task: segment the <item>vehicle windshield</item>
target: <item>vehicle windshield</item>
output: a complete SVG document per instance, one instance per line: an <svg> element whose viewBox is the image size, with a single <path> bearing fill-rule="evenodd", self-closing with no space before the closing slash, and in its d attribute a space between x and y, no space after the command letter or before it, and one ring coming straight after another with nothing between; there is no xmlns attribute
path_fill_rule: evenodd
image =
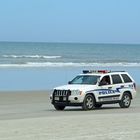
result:
<svg viewBox="0 0 140 140"><path fill-rule="evenodd" d="M95 85L100 77L101 76L93 75L80 75L76 77L69 83L72 84L84 84Z"/></svg>

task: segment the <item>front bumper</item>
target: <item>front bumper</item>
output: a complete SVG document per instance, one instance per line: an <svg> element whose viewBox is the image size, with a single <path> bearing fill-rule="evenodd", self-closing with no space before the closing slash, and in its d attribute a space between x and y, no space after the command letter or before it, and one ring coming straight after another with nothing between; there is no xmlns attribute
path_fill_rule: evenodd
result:
<svg viewBox="0 0 140 140"><path fill-rule="evenodd" d="M83 95L71 95L71 92L70 91L66 92L69 94L59 94L61 93L58 94L57 95L55 90L51 97L50 100L51 98L51 103L54 105L71 106L81 106L84 99Z"/></svg>
<svg viewBox="0 0 140 140"><path fill-rule="evenodd" d="M57 101L55 96L54 98L53 96L52 100L52 104L55 105L71 106L81 106L83 101L83 97L81 96L70 96L66 97L61 96L57 97Z"/></svg>
<svg viewBox="0 0 140 140"><path fill-rule="evenodd" d="M81 103L77 103L65 102L52 102L53 105L64 106L81 106L83 104Z"/></svg>

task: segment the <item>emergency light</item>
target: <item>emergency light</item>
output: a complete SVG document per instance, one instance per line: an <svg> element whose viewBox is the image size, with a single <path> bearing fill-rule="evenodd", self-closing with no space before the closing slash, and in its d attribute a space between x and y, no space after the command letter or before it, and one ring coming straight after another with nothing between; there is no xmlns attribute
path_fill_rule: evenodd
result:
<svg viewBox="0 0 140 140"><path fill-rule="evenodd" d="M108 73L112 71L104 70L83 70L83 72L84 74L89 73Z"/></svg>

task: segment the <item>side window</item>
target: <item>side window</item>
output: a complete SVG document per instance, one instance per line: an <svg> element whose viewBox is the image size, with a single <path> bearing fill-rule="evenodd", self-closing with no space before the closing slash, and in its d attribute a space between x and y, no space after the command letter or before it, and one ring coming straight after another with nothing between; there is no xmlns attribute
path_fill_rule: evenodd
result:
<svg viewBox="0 0 140 140"><path fill-rule="evenodd" d="M128 75L126 74L121 74L121 76L122 76L125 83L127 83L132 82L132 81Z"/></svg>
<svg viewBox="0 0 140 140"><path fill-rule="evenodd" d="M99 86L100 85L101 86L105 85L109 85L110 83L110 78L107 74L107 76L104 76L100 82Z"/></svg>
<svg viewBox="0 0 140 140"><path fill-rule="evenodd" d="M112 78L113 84L117 84L122 83L122 81L120 75L112 75Z"/></svg>

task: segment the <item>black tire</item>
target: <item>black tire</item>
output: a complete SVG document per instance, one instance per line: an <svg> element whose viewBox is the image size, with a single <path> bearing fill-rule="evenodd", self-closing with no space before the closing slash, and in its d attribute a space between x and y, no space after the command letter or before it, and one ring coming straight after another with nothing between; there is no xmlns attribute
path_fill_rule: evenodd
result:
<svg viewBox="0 0 140 140"><path fill-rule="evenodd" d="M96 107L94 108L101 108L102 106L102 104L97 104L97 102L94 106Z"/></svg>
<svg viewBox="0 0 140 140"><path fill-rule="evenodd" d="M65 108L65 106L54 105L54 108L57 110L64 110Z"/></svg>
<svg viewBox="0 0 140 140"><path fill-rule="evenodd" d="M87 94L89 95L86 95L82 105L82 109L85 110L92 110L94 107L95 103L95 99L91 94Z"/></svg>
<svg viewBox="0 0 140 140"><path fill-rule="evenodd" d="M130 106L131 102L131 95L128 93L124 93L121 100L119 104L121 108L128 108Z"/></svg>

